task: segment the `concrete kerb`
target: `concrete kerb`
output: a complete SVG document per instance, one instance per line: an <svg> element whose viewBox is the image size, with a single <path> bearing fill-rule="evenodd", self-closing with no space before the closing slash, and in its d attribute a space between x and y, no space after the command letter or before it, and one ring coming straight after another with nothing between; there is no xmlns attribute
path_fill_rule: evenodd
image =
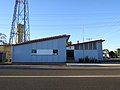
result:
<svg viewBox="0 0 120 90"><path fill-rule="evenodd" d="M120 64L80 64L68 63L65 65L0 65L0 69L29 69L33 70L31 69L37 70L35 69L46 70L67 70L76 69L74 70L79 69L114 69L115 68L120 69Z"/></svg>
<svg viewBox="0 0 120 90"><path fill-rule="evenodd" d="M104 67L120 67L120 64L97 64L85 63L87 64L79 63L66 63L67 66L90 66L91 68L91 66Z"/></svg>

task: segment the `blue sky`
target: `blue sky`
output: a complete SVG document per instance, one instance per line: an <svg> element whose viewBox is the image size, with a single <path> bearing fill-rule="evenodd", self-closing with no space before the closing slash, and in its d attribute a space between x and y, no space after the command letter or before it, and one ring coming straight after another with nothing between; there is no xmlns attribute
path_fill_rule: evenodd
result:
<svg viewBox="0 0 120 90"><path fill-rule="evenodd" d="M103 43L103 48L107 48L111 50L115 50L116 48L120 48L120 39L119 41L120 35L120 0L29 0L30 16L30 23L31 35L31 39L46 37L57 35L66 34L70 34L71 36L70 40L74 42L75 44L78 40L81 42L83 41L83 35L86 41L88 38L92 38L92 40L101 39L107 40ZM11 25L13 13L15 0L1 0L0 3L0 33L2 33L6 34L8 39L9 39L9 36ZM84 27L84 36L83 34L83 26Z"/></svg>

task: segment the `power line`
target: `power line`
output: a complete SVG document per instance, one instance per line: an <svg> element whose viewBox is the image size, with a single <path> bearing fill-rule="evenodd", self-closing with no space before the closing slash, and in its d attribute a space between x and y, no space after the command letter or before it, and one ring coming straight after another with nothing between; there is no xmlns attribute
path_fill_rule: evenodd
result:
<svg viewBox="0 0 120 90"><path fill-rule="evenodd" d="M113 21L109 22L111 21L107 22L100 22L88 23L84 24L88 26L89 25L90 26L94 25L93 26L99 25L97 26L106 25L112 25L119 24L120 22L120 20L116 20L118 21ZM80 24L76 23L78 24L74 24L66 23L68 24L63 23L61 24L31 24L34 26L82 26L81 22ZM0 25L5 26L9 24L2 24L4 23L1 24L0 22ZM31 20L31 22L32 22L32 21Z"/></svg>

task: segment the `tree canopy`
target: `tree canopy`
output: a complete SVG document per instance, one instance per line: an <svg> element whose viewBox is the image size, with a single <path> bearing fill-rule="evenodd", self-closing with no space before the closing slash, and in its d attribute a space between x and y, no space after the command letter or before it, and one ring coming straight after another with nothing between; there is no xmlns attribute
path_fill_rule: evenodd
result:
<svg viewBox="0 0 120 90"><path fill-rule="evenodd" d="M7 38L6 40L7 36L4 34L0 33L0 44L4 45L5 44L7 43Z"/></svg>

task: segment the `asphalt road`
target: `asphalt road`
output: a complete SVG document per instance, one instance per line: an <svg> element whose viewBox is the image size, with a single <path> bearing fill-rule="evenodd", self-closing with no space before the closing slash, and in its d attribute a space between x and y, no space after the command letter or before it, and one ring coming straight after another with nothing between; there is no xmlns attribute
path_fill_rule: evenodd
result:
<svg viewBox="0 0 120 90"><path fill-rule="evenodd" d="M9 69L3 68L5 69L0 68L0 90L120 90L120 69L119 67L109 68L104 67L106 68L101 67L103 68L98 67L100 68L91 68L67 69L57 69L59 70L53 69L49 70L45 69Z"/></svg>
<svg viewBox="0 0 120 90"><path fill-rule="evenodd" d="M56 77L52 78L48 78L47 77L43 78L0 78L0 90L119 90L120 88L120 78L54 78Z"/></svg>
<svg viewBox="0 0 120 90"><path fill-rule="evenodd" d="M72 76L87 75L120 75L120 68L115 67L117 68L87 68L83 67L85 68L73 69L61 69L55 70L57 69L53 70L55 69L0 69L0 76Z"/></svg>

